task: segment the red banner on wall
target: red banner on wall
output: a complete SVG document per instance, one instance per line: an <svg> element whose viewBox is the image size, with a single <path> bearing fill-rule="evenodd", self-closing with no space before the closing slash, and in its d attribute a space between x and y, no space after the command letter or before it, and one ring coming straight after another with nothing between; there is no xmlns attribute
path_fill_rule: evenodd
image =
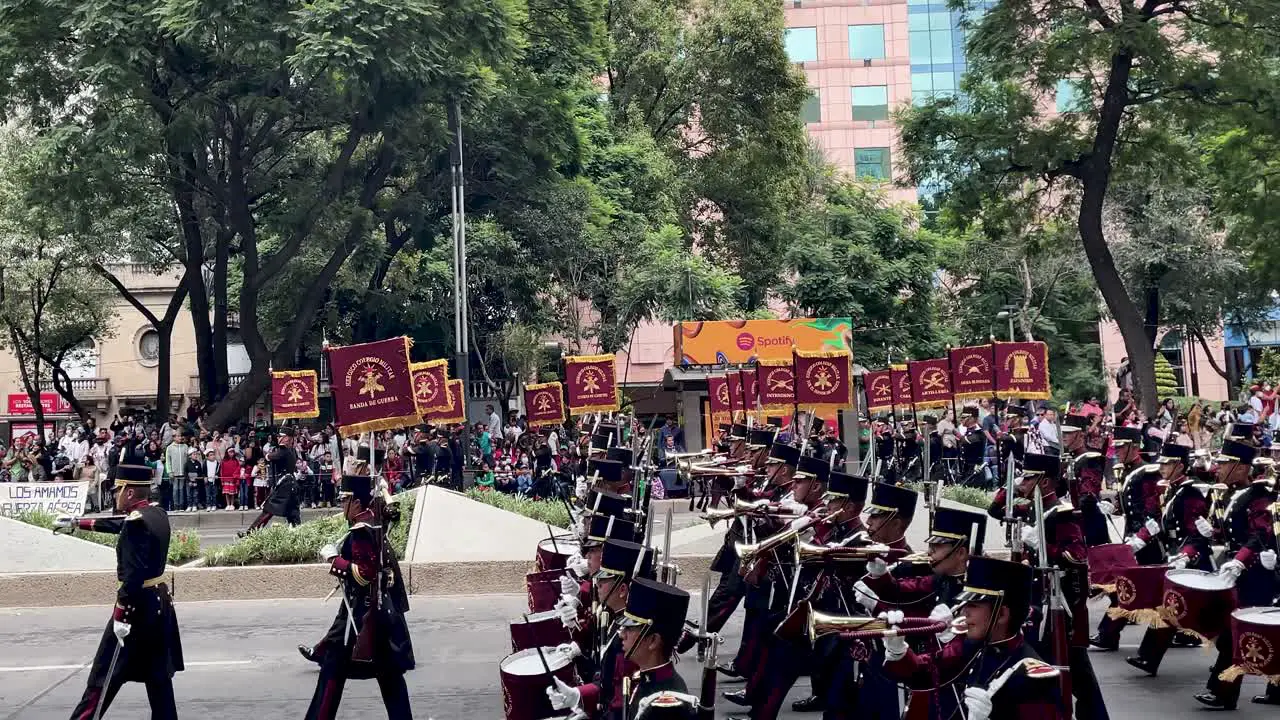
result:
<svg viewBox="0 0 1280 720"><path fill-rule="evenodd" d="M410 341L406 336L374 342L348 346L331 346L327 349L333 374L331 387L336 406L335 420L340 430L349 435L411 426L420 422L412 386L408 352Z"/></svg>
<svg viewBox="0 0 1280 720"><path fill-rule="evenodd" d="M1008 343L996 342L995 347L995 381L997 395L1004 398L1035 399L1049 399L1051 394L1049 377L1047 344L1040 342L1022 342Z"/></svg>
<svg viewBox="0 0 1280 720"><path fill-rule="evenodd" d="M449 409L428 414L423 416L423 420L435 425L447 425L465 423L467 419L463 393L463 382L459 379L450 379L447 383L447 392L451 403Z"/></svg>
<svg viewBox="0 0 1280 720"><path fill-rule="evenodd" d="M563 396L563 385L559 382L526 385L524 391L525 405L528 423L533 426L554 425L563 423L566 418Z"/></svg>
<svg viewBox="0 0 1280 720"><path fill-rule="evenodd" d="M874 413L893 409L893 387L890 370L868 372L863 376L864 386L866 390L868 406L868 411Z"/></svg>
<svg viewBox="0 0 1280 720"><path fill-rule="evenodd" d="M272 372L271 406L273 419L286 419L314 418L319 416L318 381L317 373L313 370Z"/></svg>
<svg viewBox="0 0 1280 720"><path fill-rule="evenodd" d="M952 401L951 375L948 357L922 361L912 361L908 363L911 383L916 406L920 408L943 407Z"/></svg>
<svg viewBox="0 0 1280 720"><path fill-rule="evenodd" d="M68 414L72 412L71 405L56 392L39 393L39 402L44 414ZM14 393L7 396L7 409L9 415L20 415L31 416L35 415L34 407L27 393Z"/></svg>
<svg viewBox="0 0 1280 720"><path fill-rule="evenodd" d="M419 414L423 416L450 410L452 406L448 393L448 359L438 359L429 361L411 364L410 368L415 402Z"/></svg>
<svg viewBox="0 0 1280 720"><path fill-rule="evenodd" d="M949 351L952 372L954 397L958 400L993 396L995 389L991 345L955 348Z"/></svg>
<svg viewBox="0 0 1280 720"><path fill-rule="evenodd" d="M850 408L853 404L852 360L850 354L844 351L826 352L808 352L796 350L794 354L797 405L809 408Z"/></svg>
<svg viewBox="0 0 1280 720"><path fill-rule="evenodd" d="M894 406L900 407L910 407L914 401L913 391L910 374L906 365L893 365L890 370Z"/></svg>
<svg viewBox="0 0 1280 720"><path fill-rule="evenodd" d="M788 360L761 360L757 367L759 379L759 395L762 409L768 412L780 412L792 409L795 402L795 376L792 361Z"/></svg>
<svg viewBox="0 0 1280 720"><path fill-rule="evenodd" d="M611 354L588 356L573 356L565 358L565 386L567 391L569 411L574 414L582 414L592 412L610 412L618 410L620 405L616 382L615 356Z"/></svg>

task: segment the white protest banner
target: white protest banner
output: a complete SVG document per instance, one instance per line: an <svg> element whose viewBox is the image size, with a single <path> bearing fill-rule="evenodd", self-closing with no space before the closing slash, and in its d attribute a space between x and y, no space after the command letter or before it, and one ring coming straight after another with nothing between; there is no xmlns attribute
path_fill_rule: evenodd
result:
<svg viewBox="0 0 1280 720"><path fill-rule="evenodd" d="M60 483L43 482L39 483L0 483L0 516L15 516L24 512L37 511L54 514L84 515L90 482Z"/></svg>

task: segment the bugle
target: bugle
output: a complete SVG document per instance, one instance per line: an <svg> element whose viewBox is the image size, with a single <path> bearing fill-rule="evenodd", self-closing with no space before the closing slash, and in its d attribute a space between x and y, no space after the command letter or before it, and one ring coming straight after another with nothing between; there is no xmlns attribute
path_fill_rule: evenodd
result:
<svg viewBox="0 0 1280 720"><path fill-rule="evenodd" d="M885 545L874 545L847 547L829 547L800 542L795 547L797 562L802 563L829 562L834 563L865 563L875 558L881 558L887 561L899 560L907 556L908 552L904 549L891 548Z"/></svg>
<svg viewBox="0 0 1280 720"><path fill-rule="evenodd" d="M766 553L798 539L800 533L812 524L812 522L794 527L790 527L755 544L735 543L735 550L743 565L747 566L753 563Z"/></svg>

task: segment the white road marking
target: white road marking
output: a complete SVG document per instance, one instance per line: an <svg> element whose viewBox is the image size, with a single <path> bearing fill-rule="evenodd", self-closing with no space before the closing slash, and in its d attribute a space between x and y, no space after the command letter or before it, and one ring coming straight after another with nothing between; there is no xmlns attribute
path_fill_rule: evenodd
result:
<svg viewBox="0 0 1280 720"><path fill-rule="evenodd" d="M41 671L72 670L89 667L83 664L68 664L64 665L23 666L9 667L0 667L0 673L35 672ZM248 665L253 664L253 660L225 660L221 661L193 661L184 663L185 667L226 666Z"/></svg>

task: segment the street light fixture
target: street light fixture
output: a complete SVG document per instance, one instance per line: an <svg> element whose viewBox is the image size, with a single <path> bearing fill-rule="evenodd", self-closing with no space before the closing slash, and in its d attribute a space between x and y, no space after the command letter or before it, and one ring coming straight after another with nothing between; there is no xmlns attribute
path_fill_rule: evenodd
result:
<svg viewBox="0 0 1280 720"><path fill-rule="evenodd" d="M1006 309L997 313L996 318L999 319L1007 319L1008 322L1009 338L1010 343L1015 341L1014 320L1014 312Z"/></svg>

